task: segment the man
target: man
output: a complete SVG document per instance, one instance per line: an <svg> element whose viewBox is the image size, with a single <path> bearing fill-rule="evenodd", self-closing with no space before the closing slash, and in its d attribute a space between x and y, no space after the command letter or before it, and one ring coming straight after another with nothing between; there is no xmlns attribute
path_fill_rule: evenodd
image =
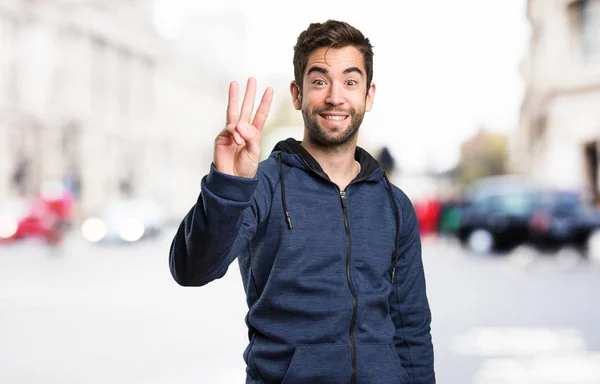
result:
<svg viewBox="0 0 600 384"><path fill-rule="evenodd" d="M376 160L357 145L357 136L364 114L371 109L375 93L372 46L359 30L343 22L330 20L324 23L314 23L299 35L294 51L294 79L290 85L294 108L302 112L305 124L303 141L288 139L277 144L269 158L259 164L261 130L267 117L274 91L267 88L252 120L256 87L255 79L249 78L241 108L238 114L238 85L233 81L230 86L226 128L216 137L213 163L209 172L202 180L199 200L184 219L172 243L169 267L175 280L183 286L201 286L223 276L234 259L238 258L249 308L246 318L250 339L244 355L247 366L247 383L346 383L373 384L434 383L433 354L430 332L430 312L426 293L419 234L414 210L407 196L388 181Z"/></svg>

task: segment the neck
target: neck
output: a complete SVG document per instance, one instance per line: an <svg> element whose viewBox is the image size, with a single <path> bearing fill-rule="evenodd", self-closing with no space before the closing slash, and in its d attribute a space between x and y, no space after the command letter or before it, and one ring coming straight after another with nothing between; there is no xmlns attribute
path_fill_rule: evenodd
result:
<svg viewBox="0 0 600 384"><path fill-rule="evenodd" d="M319 164L323 170L334 183L342 190L359 174L359 167L355 160L355 153L357 144L355 138L346 144L336 147L324 147L317 145L305 136L301 144L315 159Z"/></svg>

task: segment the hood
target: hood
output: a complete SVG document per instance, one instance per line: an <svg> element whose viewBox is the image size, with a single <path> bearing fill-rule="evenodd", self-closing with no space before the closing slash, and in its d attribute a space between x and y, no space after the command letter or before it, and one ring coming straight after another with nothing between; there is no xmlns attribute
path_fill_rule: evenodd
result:
<svg viewBox="0 0 600 384"><path fill-rule="evenodd" d="M316 173L325 179L330 180L317 161L301 144L301 142L293 138L288 138L288 139L278 142L273 149L271 153L281 152L300 156L307 166ZM359 162L361 170L356 179L362 179L371 176L380 166L377 160L371 156L368 152L357 146L355 153L355 160Z"/></svg>

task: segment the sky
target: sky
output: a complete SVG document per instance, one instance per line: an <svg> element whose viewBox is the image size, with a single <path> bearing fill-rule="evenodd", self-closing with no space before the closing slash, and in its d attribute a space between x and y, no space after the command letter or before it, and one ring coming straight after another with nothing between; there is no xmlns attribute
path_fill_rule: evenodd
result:
<svg viewBox="0 0 600 384"><path fill-rule="evenodd" d="M195 15L236 13L245 17L245 40L239 44L239 59L244 61L242 78L255 76L260 86L266 87L272 79L292 80L292 50L296 37L310 22L323 21L330 18L347 21L361 30L374 44L374 78L377 88L373 110L367 114L360 133L374 146L388 145L404 170L417 172L427 169L444 170L453 166L458 159L460 143L472 135L482 126L509 134L516 128L523 89L518 65L526 53L529 36L529 29L525 13L526 0L439 0L419 1L409 0L360 2L355 0L335 1L306 0L295 6L288 2L269 0L225 0L209 2L157 0L157 26L165 36L176 37L187 20L193 20ZM229 44L225 43L223 49L228 49Z"/></svg>

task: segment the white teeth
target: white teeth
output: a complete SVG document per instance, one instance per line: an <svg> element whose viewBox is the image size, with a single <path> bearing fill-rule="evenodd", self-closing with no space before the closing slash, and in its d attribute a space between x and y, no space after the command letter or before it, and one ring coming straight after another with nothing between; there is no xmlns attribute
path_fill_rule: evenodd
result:
<svg viewBox="0 0 600 384"><path fill-rule="evenodd" d="M345 119L345 116L332 116L328 115L324 117L328 120L341 121Z"/></svg>

